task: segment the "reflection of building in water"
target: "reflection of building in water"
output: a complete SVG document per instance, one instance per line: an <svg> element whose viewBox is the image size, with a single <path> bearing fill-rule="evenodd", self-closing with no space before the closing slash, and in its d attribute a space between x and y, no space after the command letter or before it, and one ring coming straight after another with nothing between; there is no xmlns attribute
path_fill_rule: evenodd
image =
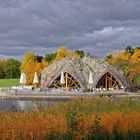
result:
<svg viewBox="0 0 140 140"><path fill-rule="evenodd" d="M41 76L41 85L43 89L46 88L60 88L63 86L65 90L74 89L80 88L85 89L89 88L88 80L90 71L92 72L93 81L92 88L101 88L106 90L111 89L120 89L126 87L127 87L127 82L123 72L124 71L118 70L110 65L106 64L100 60L97 59L90 56L86 56L81 59L82 58L65 58L54 63L43 70ZM65 84L63 85L60 83L61 73L62 72L64 72Z"/></svg>

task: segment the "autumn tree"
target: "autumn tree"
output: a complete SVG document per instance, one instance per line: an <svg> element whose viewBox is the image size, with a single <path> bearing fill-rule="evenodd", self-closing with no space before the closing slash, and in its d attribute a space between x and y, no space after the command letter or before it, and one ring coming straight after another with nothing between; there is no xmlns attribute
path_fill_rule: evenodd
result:
<svg viewBox="0 0 140 140"><path fill-rule="evenodd" d="M139 73L140 69L140 48L138 47L134 48L131 46L129 46L125 48L124 51L122 51L108 55L106 56L105 61L110 64L118 68L123 70L124 71L126 76L127 76L128 81L131 82L133 81L138 82L140 78L140 71Z"/></svg>
<svg viewBox="0 0 140 140"><path fill-rule="evenodd" d="M6 60L0 60L0 66L2 67L6 62Z"/></svg>
<svg viewBox="0 0 140 140"><path fill-rule="evenodd" d="M81 56L79 54L75 52L70 52L72 53L69 53L68 52L67 57L72 58L77 58Z"/></svg>
<svg viewBox="0 0 140 140"><path fill-rule="evenodd" d="M60 50L57 50L55 59L56 61L61 59L65 57L73 58L77 58L80 57L80 58L84 57L85 54L84 51L80 50L77 50L73 52L68 52L68 49L64 46L62 46L58 49Z"/></svg>
<svg viewBox="0 0 140 140"><path fill-rule="evenodd" d="M129 81L132 82L134 79L134 77L137 77L137 79L140 78L139 75L140 77L140 70L139 72L140 68L140 65L134 64L129 68L129 72L127 76Z"/></svg>
<svg viewBox="0 0 140 140"><path fill-rule="evenodd" d="M3 79L5 76L5 74L1 66L0 67L0 79Z"/></svg>
<svg viewBox="0 0 140 140"><path fill-rule="evenodd" d="M42 62L37 62L34 68L34 72L37 72L38 76L39 78L40 76L40 75L43 69L48 66L48 61L47 63L44 59Z"/></svg>
<svg viewBox="0 0 140 140"><path fill-rule="evenodd" d="M36 65L37 61L35 54L32 52L30 52L26 54L23 61L22 60L22 64L20 68L21 72L24 72L26 74L27 84L32 84L34 75L34 69Z"/></svg>
<svg viewBox="0 0 140 140"><path fill-rule="evenodd" d="M134 52L131 58L131 60L135 63L140 63L140 49L136 49L138 48L134 49Z"/></svg>
<svg viewBox="0 0 140 140"><path fill-rule="evenodd" d="M56 59L56 61L61 59L67 56L68 52L68 49L64 46L62 46L57 50L56 55L55 61Z"/></svg>
<svg viewBox="0 0 140 140"><path fill-rule="evenodd" d="M1 80L3 78L5 78L5 74L3 70L3 66L6 61L7 60L0 60L0 76Z"/></svg>

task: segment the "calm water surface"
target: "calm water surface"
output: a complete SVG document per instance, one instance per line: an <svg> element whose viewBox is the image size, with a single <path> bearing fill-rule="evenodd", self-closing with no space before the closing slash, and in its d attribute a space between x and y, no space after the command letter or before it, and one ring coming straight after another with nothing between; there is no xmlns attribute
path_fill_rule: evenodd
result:
<svg viewBox="0 0 140 140"><path fill-rule="evenodd" d="M51 106L56 105L61 102L65 102L63 101L59 101L45 100L41 101L36 99L37 100L24 100L14 99L10 99L2 98L4 99L0 99L0 111L37 111L45 109Z"/></svg>

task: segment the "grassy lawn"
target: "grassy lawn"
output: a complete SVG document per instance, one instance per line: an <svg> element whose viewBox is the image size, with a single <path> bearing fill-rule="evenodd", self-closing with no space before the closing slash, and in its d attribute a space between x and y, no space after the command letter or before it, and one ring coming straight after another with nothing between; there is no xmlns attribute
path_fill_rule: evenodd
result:
<svg viewBox="0 0 140 140"><path fill-rule="evenodd" d="M0 87L6 87L15 86L19 85L19 79L0 79Z"/></svg>

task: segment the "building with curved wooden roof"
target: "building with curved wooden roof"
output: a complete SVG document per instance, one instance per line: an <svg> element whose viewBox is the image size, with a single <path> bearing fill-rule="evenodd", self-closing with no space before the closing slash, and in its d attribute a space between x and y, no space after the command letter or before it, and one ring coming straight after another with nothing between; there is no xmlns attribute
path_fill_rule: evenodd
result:
<svg viewBox="0 0 140 140"><path fill-rule="evenodd" d="M88 84L89 79L89 75L90 71L92 72L93 82L94 83L90 86L93 88L103 88L107 90L110 89L119 89L127 87L127 81L122 70L119 70L115 68L110 65L105 63L102 61L97 59L90 56L86 56L82 58L64 58L52 64L43 70L41 74L41 86L43 89L46 88L60 88L63 86L64 88L69 90L75 88L73 89L77 88L88 89L89 87L89 82ZM66 83L63 85L61 85L60 80L61 76L61 72L65 73L64 74L65 79Z"/></svg>

